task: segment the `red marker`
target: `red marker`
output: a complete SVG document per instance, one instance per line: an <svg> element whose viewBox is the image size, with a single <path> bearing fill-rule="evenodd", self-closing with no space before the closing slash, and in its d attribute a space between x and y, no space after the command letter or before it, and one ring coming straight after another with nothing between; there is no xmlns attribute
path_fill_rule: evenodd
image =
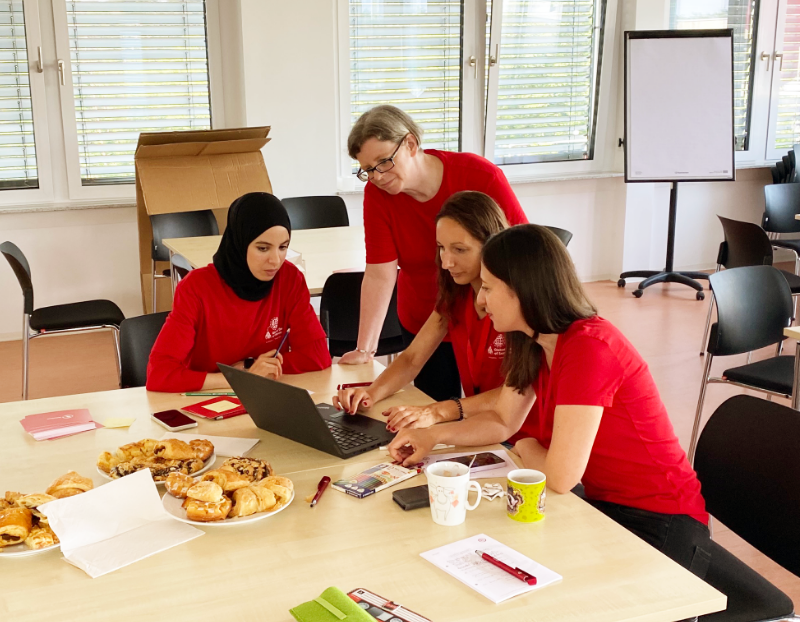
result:
<svg viewBox="0 0 800 622"><path fill-rule="evenodd" d="M324 476L320 481L318 485L318 489L310 505L313 508L316 504L329 484L331 480L329 476Z"/></svg>
<svg viewBox="0 0 800 622"><path fill-rule="evenodd" d="M490 563L521 580L529 585L536 585L537 581L536 577L519 568L513 568L484 552L477 550L474 552L479 555L484 560Z"/></svg>

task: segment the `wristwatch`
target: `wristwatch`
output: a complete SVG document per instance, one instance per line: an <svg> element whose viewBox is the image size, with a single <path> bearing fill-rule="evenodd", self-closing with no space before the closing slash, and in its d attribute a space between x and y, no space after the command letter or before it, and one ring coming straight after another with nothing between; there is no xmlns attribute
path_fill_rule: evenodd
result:
<svg viewBox="0 0 800 622"><path fill-rule="evenodd" d="M243 366L245 370L249 370L253 365L255 361L255 357L246 357L243 362Z"/></svg>

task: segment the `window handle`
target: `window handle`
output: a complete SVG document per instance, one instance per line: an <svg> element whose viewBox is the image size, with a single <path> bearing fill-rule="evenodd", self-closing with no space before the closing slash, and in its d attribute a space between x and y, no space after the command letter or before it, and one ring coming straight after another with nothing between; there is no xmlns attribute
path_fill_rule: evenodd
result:
<svg viewBox="0 0 800 622"><path fill-rule="evenodd" d="M43 63L42 50L41 46L37 46L37 57L38 55L37 72L39 73L43 73Z"/></svg>
<svg viewBox="0 0 800 622"><path fill-rule="evenodd" d="M65 70L64 61L59 59L58 62L58 69L60 80L60 82L61 86L65 86Z"/></svg>
<svg viewBox="0 0 800 622"><path fill-rule="evenodd" d="M495 54L493 55L489 54L489 66L491 67L495 66L498 62L499 52L499 44L495 44Z"/></svg>
<svg viewBox="0 0 800 622"><path fill-rule="evenodd" d="M475 55L471 55L468 59L468 64L469 66L474 68L474 78L477 79L478 75L478 68L477 59Z"/></svg>
<svg viewBox="0 0 800 622"><path fill-rule="evenodd" d="M778 58L780 58L779 71L779 72L783 71L782 67L783 63L783 53L777 52L775 52L774 55L773 70L774 68L774 63L777 62Z"/></svg>
<svg viewBox="0 0 800 622"><path fill-rule="evenodd" d="M760 56L761 61L766 61L766 71L769 72L769 62L771 58L771 54L764 52L762 52Z"/></svg>

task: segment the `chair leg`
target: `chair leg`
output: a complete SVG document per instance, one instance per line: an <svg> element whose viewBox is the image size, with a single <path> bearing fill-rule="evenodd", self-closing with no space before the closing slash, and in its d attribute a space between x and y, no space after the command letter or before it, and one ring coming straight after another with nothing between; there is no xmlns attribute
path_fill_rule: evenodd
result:
<svg viewBox="0 0 800 622"><path fill-rule="evenodd" d="M710 298L706 322L702 338L700 353L701 356L703 356L705 352L707 344L708 334L711 322L712 312L714 306L715 298L714 294L712 289Z"/></svg>
<svg viewBox="0 0 800 622"><path fill-rule="evenodd" d="M151 269L152 277L152 313L157 313L157 293L156 262L153 260L151 260L151 264L152 270Z"/></svg>
<svg viewBox="0 0 800 622"><path fill-rule="evenodd" d="M112 328L112 334L114 343L115 353L115 359L117 371L118 379L118 384L121 388L121 360L120 343L119 328Z"/></svg>
<svg viewBox="0 0 800 622"><path fill-rule="evenodd" d="M702 413L708 380L710 374L711 364L713 360L713 355L709 354L706 358L701 384L700 394L699 398L691 436L688 454L689 463L693 465L694 456L696 449Z"/></svg>
<svg viewBox="0 0 800 622"><path fill-rule="evenodd" d="M23 314L23 376L22 399L27 401L28 397L29 360L29 353L30 331L29 333L30 317L28 314Z"/></svg>

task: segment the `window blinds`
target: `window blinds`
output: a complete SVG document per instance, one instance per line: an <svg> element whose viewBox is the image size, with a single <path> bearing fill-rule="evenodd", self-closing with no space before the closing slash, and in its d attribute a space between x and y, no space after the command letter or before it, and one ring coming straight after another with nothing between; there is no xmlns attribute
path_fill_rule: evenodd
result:
<svg viewBox="0 0 800 622"><path fill-rule="evenodd" d="M753 58L754 40L757 29L758 0L671 0L670 11L670 29L709 29L732 28L734 33L734 133L736 150L747 150L748 142L752 97L752 79L754 68Z"/></svg>
<svg viewBox="0 0 800 622"><path fill-rule="evenodd" d="M777 112L775 142L774 147L780 151L787 151L793 148L793 144L800 142L800 0L787 0L783 45L781 52L783 53L782 64L783 69L779 76L779 90L777 104ZM781 59L775 61L777 68L781 67Z"/></svg>
<svg viewBox="0 0 800 622"><path fill-rule="evenodd" d="M33 129L32 107L24 17L22 0L0 1L0 188L38 188L36 156Z"/></svg>
<svg viewBox="0 0 800 622"><path fill-rule="evenodd" d="M592 158L597 80L599 76L599 52L602 39L602 25L596 16L604 13L604 0L506 0L503 4L502 29L500 42L494 163L508 164Z"/></svg>
<svg viewBox="0 0 800 622"><path fill-rule="evenodd" d="M140 0L113 2L101 0L65 1L66 5L82 185L134 182L133 158L139 132L197 130L210 128L210 107L204 2Z"/></svg>
<svg viewBox="0 0 800 622"><path fill-rule="evenodd" d="M424 147L458 151L460 147L460 104L462 5L461 0L423 1L349 0L350 39L350 77L351 123L355 122L362 113L379 104L392 104L410 114L424 131Z"/></svg>

